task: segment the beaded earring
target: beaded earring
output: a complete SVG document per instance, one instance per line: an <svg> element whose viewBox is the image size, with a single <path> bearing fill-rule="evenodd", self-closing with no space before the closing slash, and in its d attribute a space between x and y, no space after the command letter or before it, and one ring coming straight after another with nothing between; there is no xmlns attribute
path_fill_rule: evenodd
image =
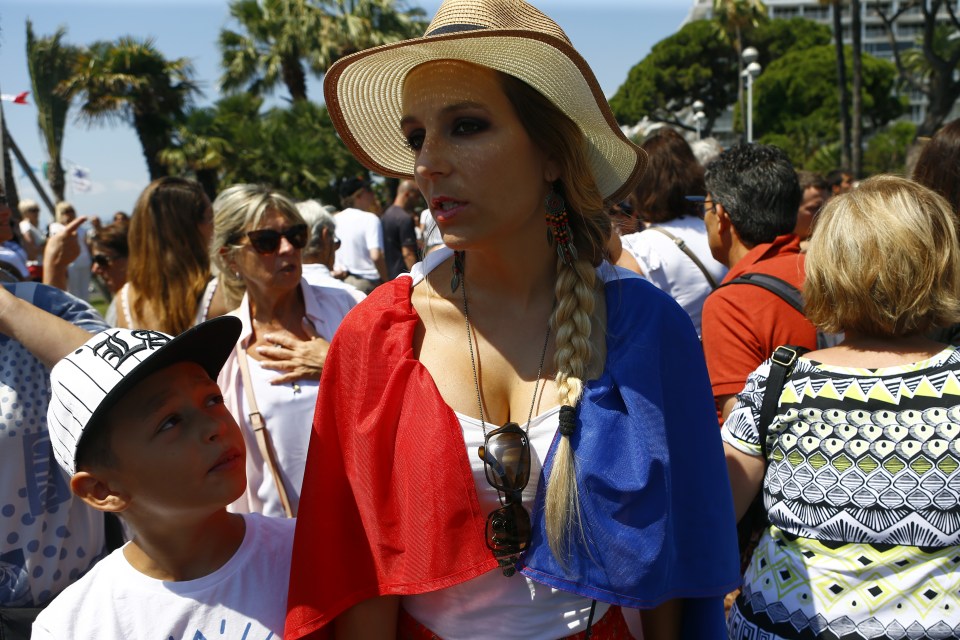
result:
<svg viewBox="0 0 960 640"><path fill-rule="evenodd" d="M565 200L557 191L551 189L545 200L546 219L548 224L547 233L548 244L555 244L559 258L567 265L577 260L577 251L573 241L572 231L569 224L569 220Z"/></svg>

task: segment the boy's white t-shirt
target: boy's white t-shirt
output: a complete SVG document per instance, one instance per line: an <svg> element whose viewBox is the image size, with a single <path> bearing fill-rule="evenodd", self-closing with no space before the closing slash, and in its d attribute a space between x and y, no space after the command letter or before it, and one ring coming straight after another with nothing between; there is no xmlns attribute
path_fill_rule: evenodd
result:
<svg viewBox="0 0 960 640"><path fill-rule="evenodd" d="M374 281L380 277L375 264L370 256L370 249L383 250L383 231L380 218L372 213L353 208L348 208L334 215L337 236L341 241L341 246L336 251L335 261L354 276Z"/></svg>
<svg viewBox="0 0 960 640"><path fill-rule="evenodd" d="M196 640L200 638L232 640L267 640L282 637L286 611L287 591L295 520L271 518L257 514L244 514L246 529L243 541L235 554L218 570L197 580L170 582L151 578L132 568L120 548L100 562L80 580L68 588L41 612L33 626L32 639L87 640L92 638L115 639Z"/></svg>

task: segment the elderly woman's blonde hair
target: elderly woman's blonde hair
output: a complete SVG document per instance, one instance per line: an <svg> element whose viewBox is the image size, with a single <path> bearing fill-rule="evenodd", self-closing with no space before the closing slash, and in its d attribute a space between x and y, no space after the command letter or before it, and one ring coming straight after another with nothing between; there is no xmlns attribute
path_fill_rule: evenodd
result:
<svg viewBox="0 0 960 640"><path fill-rule="evenodd" d="M225 299L230 308L239 306L246 289L244 281L234 273L229 266L233 253L239 249L238 243L244 233L257 228L267 211L276 211L286 218L291 224L304 224L304 220L294 203L287 196L264 185L246 184L238 184L227 188L218 195L212 206L214 214L214 235L211 244L211 259L220 272L220 279L224 289Z"/></svg>
<svg viewBox="0 0 960 640"><path fill-rule="evenodd" d="M960 321L960 256L956 215L945 199L918 183L894 176L876 176L865 181L851 192L832 198L821 213L807 254L804 292L806 316L819 328L828 332L846 331L874 337L902 337L926 332L934 327L948 325Z"/></svg>

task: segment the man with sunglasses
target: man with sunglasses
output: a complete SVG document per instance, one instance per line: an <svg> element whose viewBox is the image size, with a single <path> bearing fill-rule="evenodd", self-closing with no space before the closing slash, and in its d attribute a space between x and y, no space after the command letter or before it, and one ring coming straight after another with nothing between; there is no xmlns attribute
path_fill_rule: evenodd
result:
<svg viewBox="0 0 960 640"><path fill-rule="evenodd" d="M704 302L702 317L702 337L705 357L721 426L733 407L749 375L781 345L796 345L814 349L817 343L817 331L805 316L774 291L757 283L732 282L746 275L761 274L781 280L786 285L802 290L804 269L799 237L793 233L802 194L797 175L785 153L775 147L757 144L736 145L724 152L706 168L705 179L707 194L704 204L704 220L712 256L730 269L721 284Z"/></svg>
<svg viewBox="0 0 960 640"><path fill-rule="evenodd" d="M358 178L349 178L342 183L339 190L343 210L334 215L341 244L336 253L336 262L349 273L344 280L366 294L387 279L388 275L384 253L383 229L379 218L380 204L369 182Z"/></svg>

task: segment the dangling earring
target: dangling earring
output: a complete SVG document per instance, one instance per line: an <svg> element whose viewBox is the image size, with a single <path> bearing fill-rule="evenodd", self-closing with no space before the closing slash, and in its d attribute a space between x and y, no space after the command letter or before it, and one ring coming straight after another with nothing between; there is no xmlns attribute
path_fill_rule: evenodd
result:
<svg viewBox="0 0 960 640"><path fill-rule="evenodd" d="M457 291L461 284L464 272L464 266L465 252L461 251L454 251L454 259L452 268L453 272L451 283L451 290L454 294Z"/></svg>
<svg viewBox="0 0 960 640"><path fill-rule="evenodd" d="M547 233L548 244L555 244L559 258L567 265L577 260L577 252L574 244L564 198L557 192L552 187L545 200L546 219L548 224Z"/></svg>

